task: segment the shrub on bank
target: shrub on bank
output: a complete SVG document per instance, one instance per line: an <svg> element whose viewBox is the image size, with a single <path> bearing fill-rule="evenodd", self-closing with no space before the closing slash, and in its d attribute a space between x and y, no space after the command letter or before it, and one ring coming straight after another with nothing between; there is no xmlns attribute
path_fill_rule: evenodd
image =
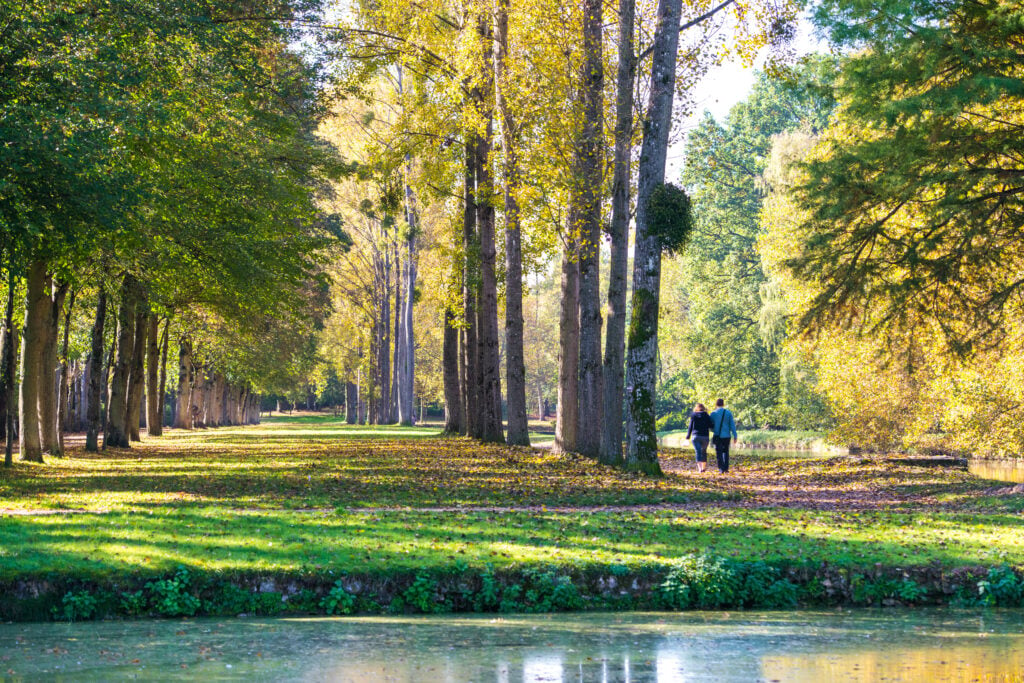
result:
<svg viewBox="0 0 1024 683"><path fill-rule="evenodd" d="M818 567L774 565L759 561L738 561L710 554L693 554L659 565L607 565L574 571L565 567L535 566L496 570L492 567L471 568L463 563L439 570L379 576L308 575L304 576L230 576L196 573L184 567L168 576L103 583L51 578L35 582L23 580L0 587L7 597L0 602L0 619L11 621L51 620L72 621L116 617L169 617L304 614L339 615L374 613L518 612L523 613L591 610L665 609L776 609L828 605L873 606L947 604L976 607L1024 605L1024 577L1011 566L943 570L934 566L912 569L878 568L863 573L824 565Z"/></svg>

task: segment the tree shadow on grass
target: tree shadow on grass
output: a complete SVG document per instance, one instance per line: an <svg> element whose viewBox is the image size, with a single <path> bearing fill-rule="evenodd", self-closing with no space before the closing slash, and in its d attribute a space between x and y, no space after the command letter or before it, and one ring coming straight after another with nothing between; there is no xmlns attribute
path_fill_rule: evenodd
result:
<svg viewBox="0 0 1024 683"><path fill-rule="evenodd" d="M553 564L578 569L591 565L660 563L682 555L705 551L736 559L816 565L824 562L839 566L869 568L876 563L891 566L1021 563L1024 553L1018 542L996 561L983 535L961 543L938 542L962 521L951 517L923 527L893 515L870 526L883 540L859 539L857 530L817 528L802 533L765 523L771 519L738 514L710 529L702 516L602 514L583 515L545 514L507 514L503 515L403 512L364 514L272 513L179 510L158 514L81 515L30 519L5 519L0 528L0 547L5 548L2 579L46 572L86 578L138 573L165 574L182 565L205 571L271 572L295 575L332 570L359 573L385 573L450 568L461 562L476 567L522 564ZM990 533L1005 538L1023 534L1024 520L1009 515L989 517Z"/></svg>

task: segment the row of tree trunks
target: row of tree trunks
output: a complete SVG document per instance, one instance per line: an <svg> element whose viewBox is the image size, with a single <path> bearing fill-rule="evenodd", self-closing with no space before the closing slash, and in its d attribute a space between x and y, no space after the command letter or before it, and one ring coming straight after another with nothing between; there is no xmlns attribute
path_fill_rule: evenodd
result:
<svg viewBox="0 0 1024 683"><path fill-rule="evenodd" d="M186 335L179 340L179 370L174 427L184 429L255 424L260 423L260 398L248 386L231 382L225 375L195 362L191 340ZM166 360L168 332L166 325L160 343L163 347L160 355ZM166 378L162 373L154 382L159 386L164 385Z"/></svg>

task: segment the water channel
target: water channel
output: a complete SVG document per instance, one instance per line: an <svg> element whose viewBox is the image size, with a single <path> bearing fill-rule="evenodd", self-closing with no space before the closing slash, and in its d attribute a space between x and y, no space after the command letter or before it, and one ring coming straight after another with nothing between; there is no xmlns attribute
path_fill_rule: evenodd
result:
<svg viewBox="0 0 1024 683"><path fill-rule="evenodd" d="M1024 675L1024 610L963 611L938 609L703 613L630 613L573 615L241 619L215 619L0 625L0 680L99 681L133 679L159 680L352 681L523 683L586 681L612 682L751 681L1020 681Z"/></svg>

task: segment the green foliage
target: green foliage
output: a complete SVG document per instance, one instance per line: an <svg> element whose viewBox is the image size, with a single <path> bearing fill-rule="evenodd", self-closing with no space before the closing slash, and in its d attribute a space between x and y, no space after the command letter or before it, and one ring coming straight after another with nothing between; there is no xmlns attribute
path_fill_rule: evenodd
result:
<svg viewBox="0 0 1024 683"><path fill-rule="evenodd" d="M327 594L320 602L320 607L327 615L336 615L351 614L354 610L356 600L354 596L345 590L342 580L338 580Z"/></svg>
<svg viewBox="0 0 1024 683"><path fill-rule="evenodd" d="M582 597L570 577L558 575L555 570L538 570L528 569L524 571L525 582L525 589L522 600L524 612L543 612L579 610L583 604Z"/></svg>
<svg viewBox="0 0 1024 683"><path fill-rule="evenodd" d="M671 183L664 183L655 187L650 196L648 212L648 233L658 239L663 251L672 254L681 252L689 240L693 230L694 224L690 198L684 190Z"/></svg>
<svg viewBox="0 0 1024 683"><path fill-rule="evenodd" d="M788 609L797 607L798 587L792 582L782 577L781 571L776 567L758 561L750 563L744 563L740 565L740 571L743 577L740 591L740 595L743 606L749 607L773 609Z"/></svg>
<svg viewBox="0 0 1024 683"><path fill-rule="evenodd" d="M819 424L818 406L812 401L814 383L800 364L788 357L781 344L787 337L786 314L776 287L769 280L758 249L764 188L763 175L776 134L798 128L818 129L824 125L834 104L830 92L832 60L811 57L784 77L760 73L749 98L733 107L725 119L719 122L707 114L687 137L685 164L680 178L693 198L694 226L690 245L679 257L664 263L661 360L665 382L658 392L673 391L670 385L678 378L685 378L687 409L697 400L706 402L724 396L742 425L805 426Z"/></svg>
<svg viewBox="0 0 1024 683"><path fill-rule="evenodd" d="M480 588L472 597L472 603L474 611L480 612L495 611L499 608L502 598L502 588L497 579L491 566L488 566L484 572L480 574Z"/></svg>
<svg viewBox="0 0 1024 683"><path fill-rule="evenodd" d="M97 614L98 600L94 595L87 591L69 591L63 597L59 608L55 606L52 610L52 614L55 619L71 622L93 619Z"/></svg>
<svg viewBox="0 0 1024 683"><path fill-rule="evenodd" d="M811 285L811 300L799 313L803 328L823 329L856 324L875 341L918 332L924 322L937 328L950 352L960 355L993 345L1020 318L1019 291L1024 283L1012 276L1024 261L1024 218L1019 198L1024 186L1020 171L1024 46L1020 39L1024 10L1019 2L956 0L937 2L830 0L817 4L814 21L840 46L856 48L843 62L837 88L842 107L815 152L801 167L805 175L793 194L805 216L795 240L800 247L787 264L796 277Z"/></svg>
<svg viewBox="0 0 1024 683"><path fill-rule="evenodd" d="M146 612L146 607L147 603L145 595L142 590L131 592L124 592L120 594L119 601L119 606L121 613L131 616L143 616Z"/></svg>
<svg viewBox="0 0 1024 683"><path fill-rule="evenodd" d="M402 604L418 612L427 614L447 612L445 601L438 598L439 586L437 580L424 571L416 575L411 585L401 594Z"/></svg>
<svg viewBox="0 0 1024 683"><path fill-rule="evenodd" d="M863 575L855 575L851 581L851 598L857 604L881 606L898 602L902 604L914 604L920 602L928 596L928 588L909 578L899 579L888 577L869 578Z"/></svg>
<svg viewBox="0 0 1024 683"><path fill-rule="evenodd" d="M252 592L229 582L226 582L215 587L211 596L202 602L202 610L204 614L232 616L253 612L253 596Z"/></svg>
<svg viewBox="0 0 1024 683"><path fill-rule="evenodd" d="M738 605L741 601L742 577L733 563L724 558L705 554L696 554L687 556L674 561L660 587L661 597L665 607L672 609L716 609Z"/></svg>
<svg viewBox="0 0 1024 683"><path fill-rule="evenodd" d="M1015 607L1024 604L1024 578L1019 578L1011 567L1001 566L990 568L984 578L977 581L959 586L954 596L954 603L963 606L986 606Z"/></svg>
<svg viewBox="0 0 1024 683"><path fill-rule="evenodd" d="M272 591L266 592L258 592L253 595L253 612L258 615L263 616L274 616L279 614L285 609L286 605L283 601L283 596L280 592Z"/></svg>
<svg viewBox="0 0 1024 683"><path fill-rule="evenodd" d="M304 588L294 595L289 597L287 601L287 608L289 612L306 613L316 613L320 607L321 600L315 592L307 588Z"/></svg>
<svg viewBox="0 0 1024 683"><path fill-rule="evenodd" d="M191 575L187 569L182 566L172 577L164 579L148 582L145 587L149 607L156 615L169 617L178 616L194 616L199 610L202 604L200 598L191 593L192 583Z"/></svg>
<svg viewBox="0 0 1024 683"><path fill-rule="evenodd" d="M656 430L660 432L672 430L683 430L688 428L689 412L684 410L680 410L670 412L658 418L656 422Z"/></svg>

